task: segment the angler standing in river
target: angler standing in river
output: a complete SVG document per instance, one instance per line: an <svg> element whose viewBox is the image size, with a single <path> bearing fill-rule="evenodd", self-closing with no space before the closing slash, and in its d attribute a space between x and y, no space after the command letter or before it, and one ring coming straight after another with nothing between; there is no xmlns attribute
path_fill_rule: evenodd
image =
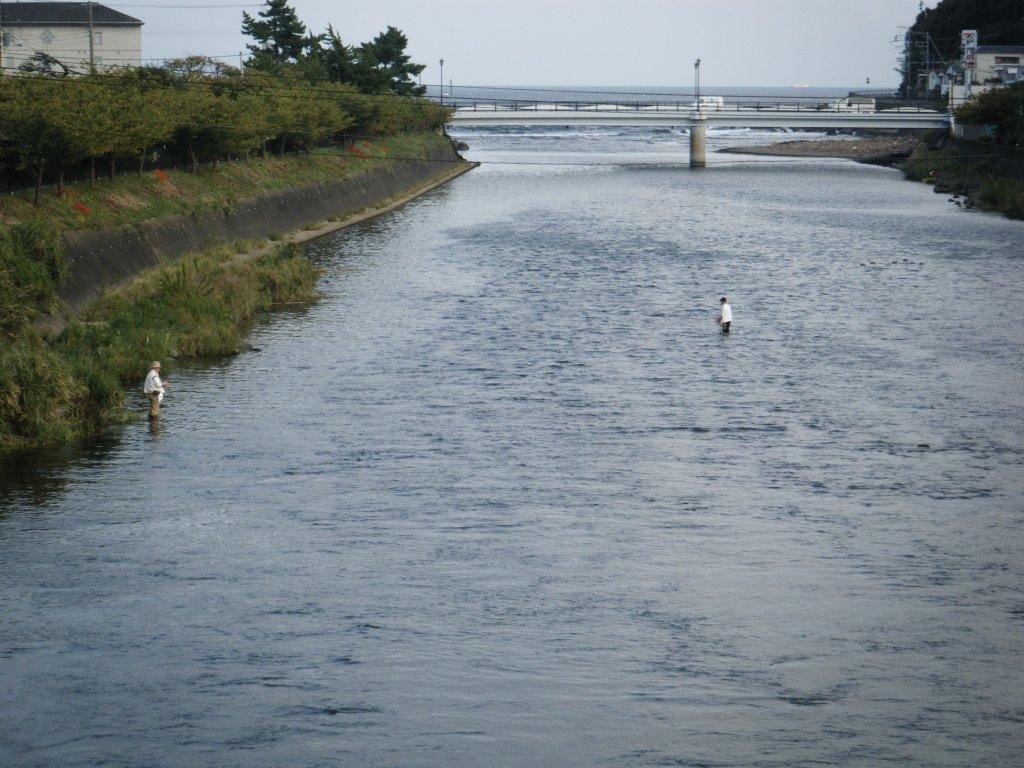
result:
<svg viewBox="0 0 1024 768"><path fill-rule="evenodd" d="M160 413L160 404L162 401L165 389L170 384L162 381L159 374L161 367L160 361L154 361L151 366L144 383L144 393L150 401L149 419L158 418Z"/></svg>
<svg viewBox="0 0 1024 768"><path fill-rule="evenodd" d="M723 296L720 300L721 308L721 312L717 320L718 324L721 326L723 333L730 334L730 330L732 318L732 310L727 298Z"/></svg>

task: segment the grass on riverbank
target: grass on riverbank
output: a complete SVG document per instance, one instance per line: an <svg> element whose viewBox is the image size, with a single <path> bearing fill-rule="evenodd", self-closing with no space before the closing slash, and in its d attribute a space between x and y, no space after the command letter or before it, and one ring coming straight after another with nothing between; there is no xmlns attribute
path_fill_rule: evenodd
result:
<svg viewBox="0 0 1024 768"><path fill-rule="evenodd" d="M400 162L410 159L427 159L429 155L448 144L448 139L438 134L413 134L359 142L349 149L318 148L305 155L288 155L220 163L213 167L204 167L195 175L186 170L150 171L141 176L127 175L108 180L102 178L95 183L66 186L60 195L54 187L43 192L39 206L32 206L32 191L0 198L0 226L33 221L46 223L64 230L102 228L134 223L170 214L197 213L230 207L240 200L278 189L288 188L311 182L331 180L364 173L388 162Z"/></svg>
<svg viewBox="0 0 1024 768"><path fill-rule="evenodd" d="M1001 213L1013 219L1024 219L1024 180L1009 173L1010 159L982 145L975 147L958 147L934 150L922 145L906 160L902 167L907 178L935 185L935 192L964 198L966 207Z"/></svg>
<svg viewBox="0 0 1024 768"><path fill-rule="evenodd" d="M256 313L279 304L312 301L318 270L301 256L297 247L290 244L251 261L234 260L235 248L224 247L145 273L129 285L106 294L80 322L71 323L57 339L46 341L24 324L16 335L7 334L0 349L0 453L70 440L127 418L124 387L139 381L151 360L240 352L244 334Z"/></svg>
<svg viewBox="0 0 1024 768"><path fill-rule="evenodd" d="M347 149L318 149L310 153L223 163L195 174L182 170L152 172L66 188L63 194L48 189L35 207L30 193L0 197L0 453L48 443L66 442L126 417L124 385L137 385L151 360L234 353L242 347L244 333L256 312L277 304L310 301L317 272L292 246L282 246L272 254L243 262L231 257L251 247L226 246L141 275L129 285L110 292L54 339L43 339L35 322L58 308L58 289L67 272L61 244L62 231L129 225L164 216L222 210L271 191L364 174L391 163L435 157L450 144L446 137L431 133L359 142Z"/></svg>
<svg viewBox="0 0 1024 768"><path fill-rule="evenodd" d="M56 310L58 305L57 289L66 275L67 269L57 228L47 222L29 221L9 227L0 227L0 343L7 337L18 335L39 315Z"/></svg>

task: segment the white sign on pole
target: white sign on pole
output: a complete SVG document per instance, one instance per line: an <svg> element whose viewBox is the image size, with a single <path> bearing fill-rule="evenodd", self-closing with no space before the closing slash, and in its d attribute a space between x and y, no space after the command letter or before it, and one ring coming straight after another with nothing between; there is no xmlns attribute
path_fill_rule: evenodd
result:
<svg viewBox="0 0 1024 768"><path fill-rule="evenodd" d="M961 34L961 41L965 60L969 57L973 57L976 53L978 45L978 35L977 30L963 30Z"/></svg>
<svg viewBox="0 0 1024 768"><path fill-rule="evenodd" d="M963 51L963 65L965 70L965 76L964 81L966 88L966 92L969 98L974 76L974 70L976 66L976 53L978 46L978 34L977 30L962 30L961 36L961 40Z"/></svg>

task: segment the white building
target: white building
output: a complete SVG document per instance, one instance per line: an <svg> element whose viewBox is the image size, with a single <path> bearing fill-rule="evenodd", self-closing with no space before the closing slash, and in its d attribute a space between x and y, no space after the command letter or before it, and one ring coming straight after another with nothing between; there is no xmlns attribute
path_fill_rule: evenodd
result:
<svg viewBox="0 0 1024 768"><path fill-rule="evenodd" d="M974 82L982 84L988 83L1009 84L1024 80L1024 45L986 45L976 48L976 66L974 70Z"/></svg>
<svg viewBox="0 0 1024 768"><path fill-rule="evenodd" d="M143 22L106 6L90 2L0 2L0 68L5 72L13 71L38 53L44 53L59 61L72 72L89 72L91 56L95 68L141 64L141 34ZM90 27L92 31L92 45L90 50Z"/></svg>
<svg viewBox="0 0 1024 768"><path fill-rule="evenodd" d="M976 48L976 62L974 68L966 71L971 73L970 83L966 83L967 75L962 75L949 86L950 107L955 108L990 90L1018 82L1024 82L1024 45L987 45Z"/></svg>

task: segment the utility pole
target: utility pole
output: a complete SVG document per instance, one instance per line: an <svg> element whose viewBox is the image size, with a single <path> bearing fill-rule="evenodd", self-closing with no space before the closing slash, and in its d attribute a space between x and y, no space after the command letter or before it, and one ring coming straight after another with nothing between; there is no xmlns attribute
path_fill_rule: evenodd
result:
<svg viewBox="0 0 1024 768"><path fill-rule="evenodd" d="M94 40L93 2L90 0L87 4L88 8L88 23L89 45L89 67L90 73L95 73Z"/></svg>
<svg viewBox="0 0 1024 768"><path fill-rule="evenodd" d="M3 63L4 39L2 9L2 2L0 2L0 76L4 75Z"/></svg>
<svg viewBox="0 0 1024 768"><path fill-rule="evenodd" d="M931 78L931 48L933 44L931 34L927 32L925 34L924 48L925 56L924 86L922 92L923 98L928 98L930 91L929 85Z"/></svg>
<svg viewBox="0 0 1024 768"><path fill-rule="evenodd" d="M443 90L443 72L444 60L442 57L439 61L440 70L439 89L439 95L440 103L443 104L444 95Z"/></svg>
<svg viewBox="0 0 1024 768"><path fill-rule="evenodd" d="M915 91L920 88L926 96L928 79L933 66L940 64L947 69L950 63L936 44L935 40L929 32L913 32L908 28L904 28L903 43L902 66L896 70L903 74L907 90L906 97L913 96ZM898 35L893 41L898 43ZM923 78L925 86L920 85Z"/></svg>

